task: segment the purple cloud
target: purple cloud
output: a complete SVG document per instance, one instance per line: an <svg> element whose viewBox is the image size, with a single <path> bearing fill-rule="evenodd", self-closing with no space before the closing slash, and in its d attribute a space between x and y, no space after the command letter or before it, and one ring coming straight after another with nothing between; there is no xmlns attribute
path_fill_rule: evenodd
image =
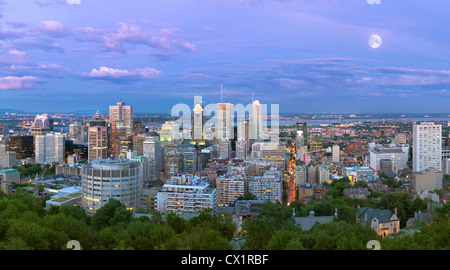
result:
<svg viewBox="0 0 450 270"><path fill-rule="evenodd" d="M111 30L97 29L90 27L81 27L76 30L76 37L78 41L86 41L95 42L101 44L103 51L109 51L126 53L127 48L138 45L142 45L147 47L164 51L172 51L174 46L189 52L196 52L196 46L193 44L176 37L177 33L182 32L179 28L163 28L158 31L153 29L142 28L142 26L121 22L119 28Z"/></svg>
<svg viewBox="0 0 450 270"><path fill-rule="evenodd" d="M118 80L116 79L125 80L137 80L150 79L154 79L161 76L162 72L153 68L147 68L131 70L110 68L103 66L98 69L93 69L88 73L82 73L83 76L87 78L99 79L108 80Z"/></svg>
<svg viewBox="0 0 450 270"><path fill-rule="evenodd" d="M44 32L53 35L58 36L62 36L66 34L67 34L67 32L66 28L61 22L57 21L42 21L39 26L39 29Z"/></svg>
<svg viewBox="0 0 450 270"><path fill-rule="evenodd" d="M35 89L40 89L40 86L36 84L36 82L37 78L32 76L17 77L15 76L8 76L6 77L0 78L0 90L14 90Z"/></svg>

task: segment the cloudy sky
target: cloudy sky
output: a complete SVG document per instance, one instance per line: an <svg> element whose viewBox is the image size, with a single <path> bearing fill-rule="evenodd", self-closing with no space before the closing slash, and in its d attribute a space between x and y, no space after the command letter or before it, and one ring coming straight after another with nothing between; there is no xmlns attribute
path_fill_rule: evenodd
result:
<svg viewBox="0 0 450 270"><path fill-rule="evenodd" d="M119 100L134 106L136 112L169 112L176 103L184 103L193 107L194 96L201 96L205 104L220 102L220 90L223 83L223 101L247 104L252 101L252 94L264 104L279 104L281 112L449 112L450 90L450 19L448 15L450 0L425 0L381 0L380 4L369 4L367 0L65 0L0 0L0 107L33 112L70 112L80 110L105 110ZM369 47L368 40L374 33L383 39L379 48Z"/></svg>

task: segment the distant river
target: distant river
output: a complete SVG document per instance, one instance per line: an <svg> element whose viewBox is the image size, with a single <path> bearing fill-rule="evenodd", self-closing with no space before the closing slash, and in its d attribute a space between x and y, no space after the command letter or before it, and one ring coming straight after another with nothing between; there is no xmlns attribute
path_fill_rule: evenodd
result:
<svg viewBox="0 0 450 270"><path fill-rule="evenodd" d="M376 122L380 122L384 121L387 122L391 120L395 123L396 120L400 121L413 122L414 120L417 122L424 122L422 121L431 122L443 122L450 121L450 117L423 117L421 118L353 118L343 119L343 122L363 122L367 121ZM307 124L311 126L316 125L337 123L340 121L337 119L322 119L325 121L321 122L319 118L318 120L314 121L310 121L306 120ZM280 126L287 125L294 125L299 121L280 121Z"/></svg>

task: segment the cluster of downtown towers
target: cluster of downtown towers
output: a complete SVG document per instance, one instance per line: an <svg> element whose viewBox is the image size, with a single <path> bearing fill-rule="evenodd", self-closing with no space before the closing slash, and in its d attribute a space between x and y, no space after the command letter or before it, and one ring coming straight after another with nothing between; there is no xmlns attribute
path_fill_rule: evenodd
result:
<svg viewBox="0 0 450 270"><path fill-rule="evenodd" d="M109 114L106 118L98 112L85 124L75 123L70 124L68 134L52 133L51 120L45 115L38 115L29 130L34 139L35 164L58 163L56 173L81 177L81 192L80 205L89 214L93 214L111 198L121 201L130 210L134 211L144 207L147 211L156 210L163 212L173 211L177 213L194 212L206 208L214 209L225 200L217 189L215 183L208 182L208 178L202 178L198 174L210 160L252 159L256 158L272 165L270 177L263 180L271 183L260 187L266 190L272 190L274 200L281 201L282 185L281 177L286 169L286 149L282 142L278 141L278 127L272 124L268 129L264 107L256 100L251 105L248 119L235 123L233 115L234 106L229 103L217 103L213 122L206 121L205 110L201 102L196 102L194 108L189 113L175 121L166 121L157 132L145 130L142 124L134 121L133 107L122 102L109 106ZM442 126L431 122L424 122L413 126L413 171L420 172L433 168L441 172L442 168L441 150ZM73 154L65 158L67 140L85 142L87 153L73 151ZM295 140L298 145L306 145L307 129L299 124ZM144 184L154 180L165 180L161 189L146 189ZM148 198L149 204L143 206L142 197ZM227 185L235 185L238 181L234 182L230 181Z"/></svg>
<svg viewBox="0 0 450 270"><path fill-rule="evenodd" d="M193 208L178 209L177 213L185 212L194 212L206 208L216 208L218 201L215 185L204 181L193 174L204 168L205 164L211 160L211 156L225 160L233 157L246 158L252 144L263 140L263 117L261 104L256 99L251 106L250 117L241 123L235 124L232 115L234 107L229 103L217 103L213 118L214 122L207 118L202 102L196 102L194 108L189 113L189 121L181 117L177 120L164 122L159 129L150 131L139 121L135 121L133 114L133 106L120 102L109 107L109 116L103 116L97 111L87 123L71 123L67 134L53 132L51 119L45 114L37 115L27 134L33 136L34 150L34 162L41 164L52 163L57 164L56 173L81 178L81 190L82 194L80 204L88 214L93 214L111 198L121 201L130 210L135 211L142 207L142 196L147 192L155 192L144 188L145 184L149 181L165 180L164 191L186 190L180 192L195 193L201 197ZM84 150L76 149L71 155L67 155L67 141L72 141L75 145L85 145ZM156 194L148 194L153 204L158 204L161 211L167 212L171 207L161 207L162 202L156 203ZM279 159L284 159L284 147L279 147L280 155ZM156 210L156 206L146 206L147 210ZM176 202L166 202L166 204L176 204Z"/></svg>

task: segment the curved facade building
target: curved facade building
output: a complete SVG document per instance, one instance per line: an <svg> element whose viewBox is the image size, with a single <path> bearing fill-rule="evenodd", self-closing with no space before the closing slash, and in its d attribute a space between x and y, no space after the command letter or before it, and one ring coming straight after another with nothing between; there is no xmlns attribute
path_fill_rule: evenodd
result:
<svg viewBox="0 0 450 270"><path fill-rule="evenodd" d="M127 209L134 211L139 207L140 191L142 184L140 174L140 169L138 164L127 159L118 158L120 159L99 159L91 161L87 166L83 167L81 172L82 184L82 207L88 215L93 215L100 208L107 203L109 199L115 199L126 205Z"/></svg>

